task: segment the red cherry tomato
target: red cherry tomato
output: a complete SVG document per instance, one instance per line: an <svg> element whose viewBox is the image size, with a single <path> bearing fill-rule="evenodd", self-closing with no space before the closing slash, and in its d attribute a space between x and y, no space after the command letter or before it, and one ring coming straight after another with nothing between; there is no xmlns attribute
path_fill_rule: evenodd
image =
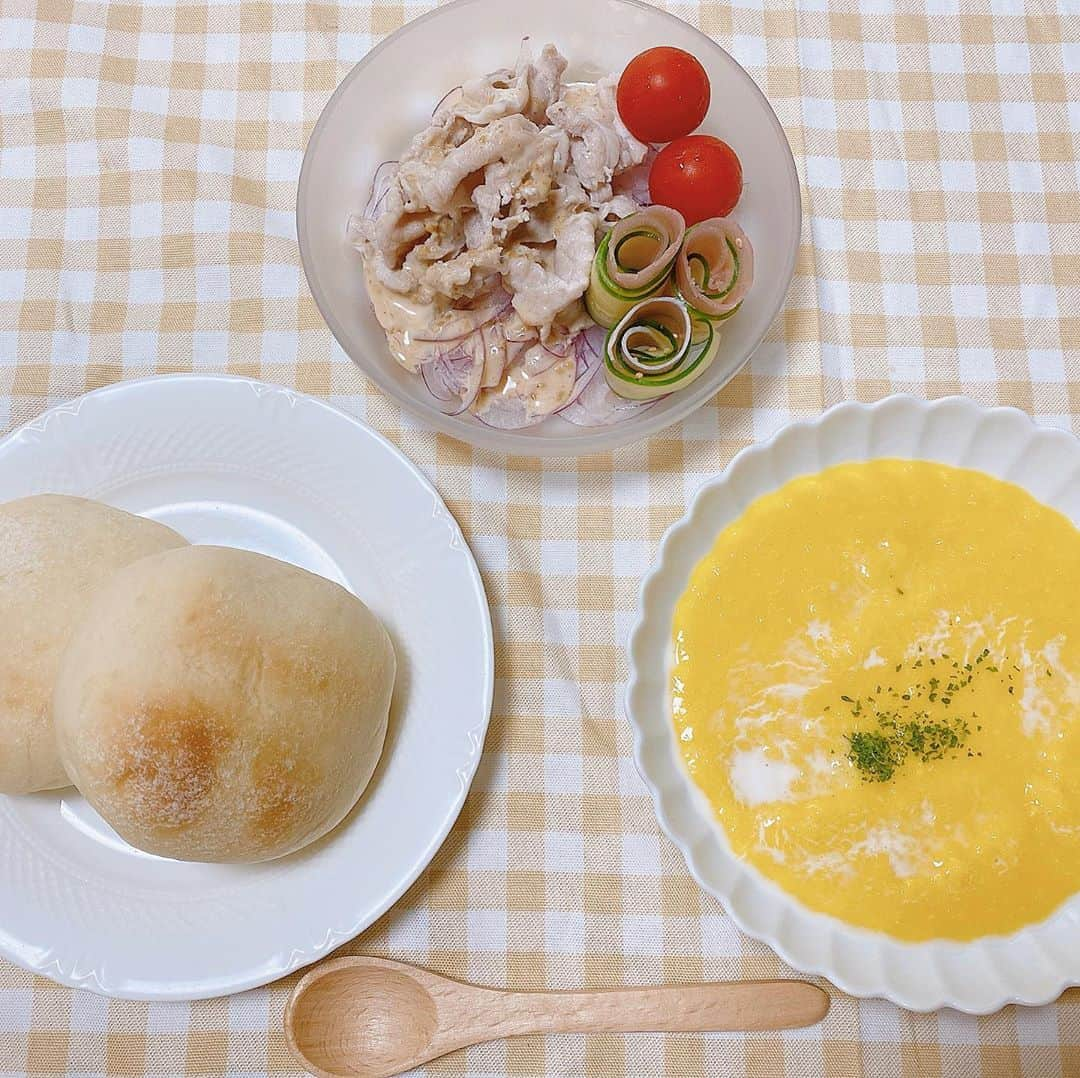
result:
<svg viewBox="0 0 1080 1078"><path fill-rule="evenodd" d="M695 57L680 49L662 46L646 50L631 60L623 72L617 88L616 102L619 114L626 126L635 137L644 142L669 142L690 133L700 124L708 109L710 100L710 84L705 70Z"/></svg>
<svg viewBox="0 0 1080 1078"><path fill-rule="evenodd" d="M692 135L674 141L659 152L650 171L649 188L652 201L678 210L684 217L688 226L710 218L727 216L736 205L742 193L742 168L738 157L728 144L717 138L706 135Z"/></svg>

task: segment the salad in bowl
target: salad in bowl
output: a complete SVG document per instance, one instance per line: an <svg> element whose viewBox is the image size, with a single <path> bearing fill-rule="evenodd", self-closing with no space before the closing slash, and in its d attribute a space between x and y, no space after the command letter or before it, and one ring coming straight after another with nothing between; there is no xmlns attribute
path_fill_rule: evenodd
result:
<svg viewBox="0 0 1080 1078"><path fill-rule="evenodd" d="M346 350L386 388L440 428L481 445L543 453L600 449L646 435L687 413L727 380L748 357L782 302L791 273L798 234L798 193L791 168L783 251L776 248L777 227L754 206L744 215L745 192L757 193L750 167L761 157L760 144L740 138L740 122L717 122L715 76L693 52L676 43L642 50L617 67L575 63L570 45L536 36L513 39L509 66L458 65L456 83L441 83L389 156L372 160L338 219L339 243L349 250L350 311L329 297L341 284L319 287L329 267L306 228L319 172L325 171L336 103L332 100L312 138L301 177L298 213L302 256L317 303ZM344 323L364 321L363 355ZM759 231L771 280L760 288ZM703 37L706 62L719 49ZM395 37L419 32L422 18ZM775 129L765 156L776 153ZM755 87L755 106L769 110ZM730 339L731 326L751 322ZM777 187L775 170L762 187ZM780 162L791 162L783 140Z"/></svg>
<svg viewBox="0 0 1080 1078"><path fill-rule="evenodd" d="M751 241L729 214L742 194L741 164L729 145L709 135L689 136L706 114L710 96L708 76L696 58L676 48L656 47L637 56L622 73L590 82L566 82L567 59L549 42L534 56L526 38L513 68L498 69L451 88L399 160L379 166L365 213L349 220L350 235L363 256L366 289L392 355L406 370L418 374L441 409L452 415L468 411L486 425L508 430L532 426L555 414L582 426L614 424L691 383L708 369L720 348L722 322L734 314L753 281ZM662 151L647 139L665 140Z"/></svg>

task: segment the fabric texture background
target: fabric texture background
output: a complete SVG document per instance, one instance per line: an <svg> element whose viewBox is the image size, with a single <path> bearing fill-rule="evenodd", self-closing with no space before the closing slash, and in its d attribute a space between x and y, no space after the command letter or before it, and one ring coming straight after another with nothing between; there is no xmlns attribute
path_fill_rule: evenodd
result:
<svg viewBox="0 0 1080 1078"><path fill-rule="evenodd" d="M683 424L614 455L543 463L479 452L426 430L368 384L332 340L305 285L292 214L304 141L334 86L374 43L430 5L366 0L353 3L0 0L0 430L8 430L49 406L118 379L175 371L228 371L280 382L328 399L386 434L429 474L457 516L483 570L496 628L497 690L484 759L461 818L437 858L399 905L342 952L389 955L495 985L548 988L789 974L768 948L744 938L691 880L678 853L661 835L632 759L622 704L625 642L638 585L664 529L682 514L689 495L745 445L843 399L871 400L898 390L933 397L957 392L1030 411L1040 423L1080 432L1080 6L1076 0L734 0L669 4L734 54L767 93L789 136L804 185L804 231L789 303L751 363L720 395ZM470 1076L928 1076L1080 1075L1080 990L1052 1005L975 1018L952 1012L921 1015L839 994L821 1027L779 1035L535 1037L477 1048L430 1065L427 1074ZM296 1073L283 1043L280 1013L294 978L238 997L187 1005L116 1002L69 990L0 963L0 1074L251 1075Z"/></svg>

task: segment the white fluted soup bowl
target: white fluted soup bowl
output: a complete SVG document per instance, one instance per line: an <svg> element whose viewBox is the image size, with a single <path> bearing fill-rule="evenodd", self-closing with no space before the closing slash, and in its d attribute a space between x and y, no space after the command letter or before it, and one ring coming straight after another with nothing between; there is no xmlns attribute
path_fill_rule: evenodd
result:
<svg viewBox="0 0 1080 1078"><path fill-rule="evenodd" d="M732 852L710 806L686 771L677 747L670 706L671 629L675 606L687 585L692 569L710 550L717 535L755 500L794 478L845 461L891 458L923 459L975 469L1016 484L1080 526L1080 442L1068 433L1037 427L1025 413L1009 408L987 409L964 397L949 397L931 403L908 396L894 396L873 405L841 404L813 421L788 426L769 442L743 450L723 473L700 488L687 514L664 535L655 564L643 582L637 618L630 637L630 679L626 709L633 725L637 766L651 793L661 828L679 846L696 881L719 901L743 932L765 942L795 969L824 976L850 995L885 998L917 1012L949 1007L976 1014L990 1013L1009 1003L1043 1005L1080 980L1080 894L1073 896L1048 918L1007 936L990 936L964 942L941 940L911 943L859 928L807 908Z"/></svg>

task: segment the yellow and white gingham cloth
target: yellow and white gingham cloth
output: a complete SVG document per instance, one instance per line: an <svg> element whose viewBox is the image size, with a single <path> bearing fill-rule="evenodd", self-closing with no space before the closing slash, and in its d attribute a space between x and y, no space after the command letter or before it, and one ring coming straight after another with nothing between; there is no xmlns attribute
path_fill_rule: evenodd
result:
<svg viewBox="0 0 1080 1078"><path fill-rule="evenodd" d="M789 304L746 371L688 421L618 455L544 463L482 453L427 431L367 383L334 343L308 292L299 263L292 211L305 138L338 80L376 42L429 4L206 0L0 0L0 429L9 429L48 406L117 379L171 371L231 371L282 383L325 397L386 433L432 477L461 523L483 571L495 621L498 684L484 759L461 819L428 870L389 915L343 950L392 956L498 986L569 987L789 974L768 948L744 938L689 878L679 853L662 837L630 756L630 732L622 713L625 643L638 583L665 528L682 514L689 495L743 446L844 398L872 399L900 389L932 397L962 391L986 403L1018 405L1044 423L1080 432L1080 6L1077 0L705 0L670 5L732 52L764 89L788 133L805 187L803 238ZM821 1027L782 1034L532 1038L475 1048L430 1065L430 1075L767 1077L1080 1076L1080 991L1050 1006L975 1018L948 1011L924 1016L839 994ZM0 1075L251 1075L295 1073L281 1037L281 1008L294 979L228 999L187 1005L106 1001L0 965Z"/></svg>

